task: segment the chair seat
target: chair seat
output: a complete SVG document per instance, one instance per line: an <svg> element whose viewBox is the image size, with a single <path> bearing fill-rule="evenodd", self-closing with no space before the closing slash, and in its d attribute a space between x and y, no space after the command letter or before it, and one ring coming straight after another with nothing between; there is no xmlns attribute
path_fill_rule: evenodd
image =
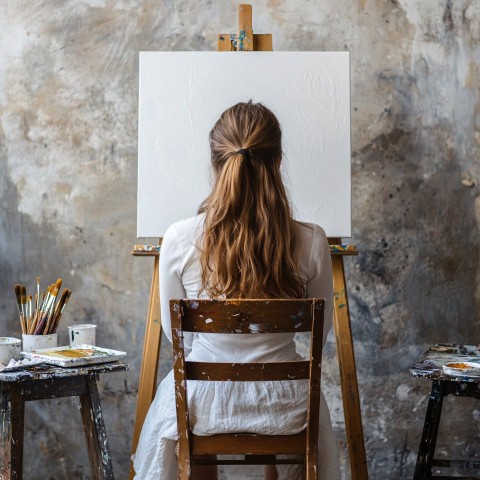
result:
<svg viewBox="0 0 480 480"><path fill-rule="evenodd" d="M237 434L220 434L208 436L199 436L191 434L192 455L224 455L249 454L245 452L253 451L257 455L275 455L280 454L301 455L305 455L306 447L306 430L298 434L288 435L266 435L241 433Z"/></svg>

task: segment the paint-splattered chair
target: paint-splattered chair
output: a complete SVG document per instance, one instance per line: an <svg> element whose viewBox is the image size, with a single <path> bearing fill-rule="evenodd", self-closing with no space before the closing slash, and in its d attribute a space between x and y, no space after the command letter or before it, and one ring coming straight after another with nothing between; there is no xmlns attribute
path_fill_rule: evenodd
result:
<svg viewBox="0 0 480 480"><path fill-rule="evenodd" d="M177 422L179 437L178 446L179 480L191 479L191 465L288 464L305 464L306 480L316 480L322 346L324 310L324 299L270 300L170 300L170 307L172 328ZM309 395L306 400L307 418L307 428L301 433L292 435L226 434L203 436L194 435L190 429L187 399L187 380L218 381L272 381L309 379ZM183 332L230 334L257 334L297 332L311 332L310 361L266 363L212 363L185 361L183 346ZM225 460L215 455L245 455L243 460ZM295 458L277 458L277 455L291 455Z"/></svg>

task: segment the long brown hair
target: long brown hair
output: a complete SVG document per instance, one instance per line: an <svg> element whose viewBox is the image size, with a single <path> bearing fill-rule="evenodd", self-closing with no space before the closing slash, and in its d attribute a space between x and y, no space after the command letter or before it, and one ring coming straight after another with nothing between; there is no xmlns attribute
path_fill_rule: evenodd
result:
<svg viewBox="0 0 480 480"><path fill-rule="evenodd" d="M202 290L212 297L243 298L300 298L305 296L305 288L298 274L297 259L297 226L292 217L287 195L281 176L280 166L282 157L280 124L274 114L261 103L238 103L225 111L210 132L211 161L215 178L212 191L200 206L199 213L205 212L204 229L200 244L201 256Z"/></svg>

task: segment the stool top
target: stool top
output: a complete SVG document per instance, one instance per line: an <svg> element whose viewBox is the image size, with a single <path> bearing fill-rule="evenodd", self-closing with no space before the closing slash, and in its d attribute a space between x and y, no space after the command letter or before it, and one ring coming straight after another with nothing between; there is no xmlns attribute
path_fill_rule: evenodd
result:
<svg viewBox="0 0 480 480"><path fill-rule="evenodd" d="M480 347L475 345L436 344L429 349L426 353L415 362L410 369L410 373L416 377L422 377L437 380L480 383L480 376L476 376L460 375L456 376L444 373L443 365L450 362L471 362L480 363Z"/></svg>
<svg viewBox="0 0 480 480"><path fill-rule="evenodd" d="M0 382L14 382L34 380L40 380L78 376L128 370L128 364L116 361L108 363L88 365L75 367L60 367L51 365L43 364L31 367L27 369L17 371L0 373Z"/></svg>

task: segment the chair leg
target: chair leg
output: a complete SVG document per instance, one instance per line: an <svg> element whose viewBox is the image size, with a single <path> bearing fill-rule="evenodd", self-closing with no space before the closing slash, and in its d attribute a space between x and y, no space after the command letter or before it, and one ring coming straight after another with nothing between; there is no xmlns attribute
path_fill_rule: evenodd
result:
<svg viewBox="0 0 480 480"><path fill-rule="evenodd" d="M190 462L181 462L179 461L178 465L178 469L177 480L192 480L192 471Z"/></svg>
<svg viewBox="0 0 480 480"><path fill-rule="evenodd" d="M317 462L316 457L315 455L313 459L307 455L306 458L306 474L305 476L306 480L317 480Z"/></svg>
<svg viewBox="0 0 480 480"><path fill-rule="evenodd" d="M192 466L193 468L192 460L190 456L190 451L188 441L183 437L176 442L175 451L175 455L177 459L178 470L177 471L177 480L190 480L195 478L193 475Z"/></svg>

